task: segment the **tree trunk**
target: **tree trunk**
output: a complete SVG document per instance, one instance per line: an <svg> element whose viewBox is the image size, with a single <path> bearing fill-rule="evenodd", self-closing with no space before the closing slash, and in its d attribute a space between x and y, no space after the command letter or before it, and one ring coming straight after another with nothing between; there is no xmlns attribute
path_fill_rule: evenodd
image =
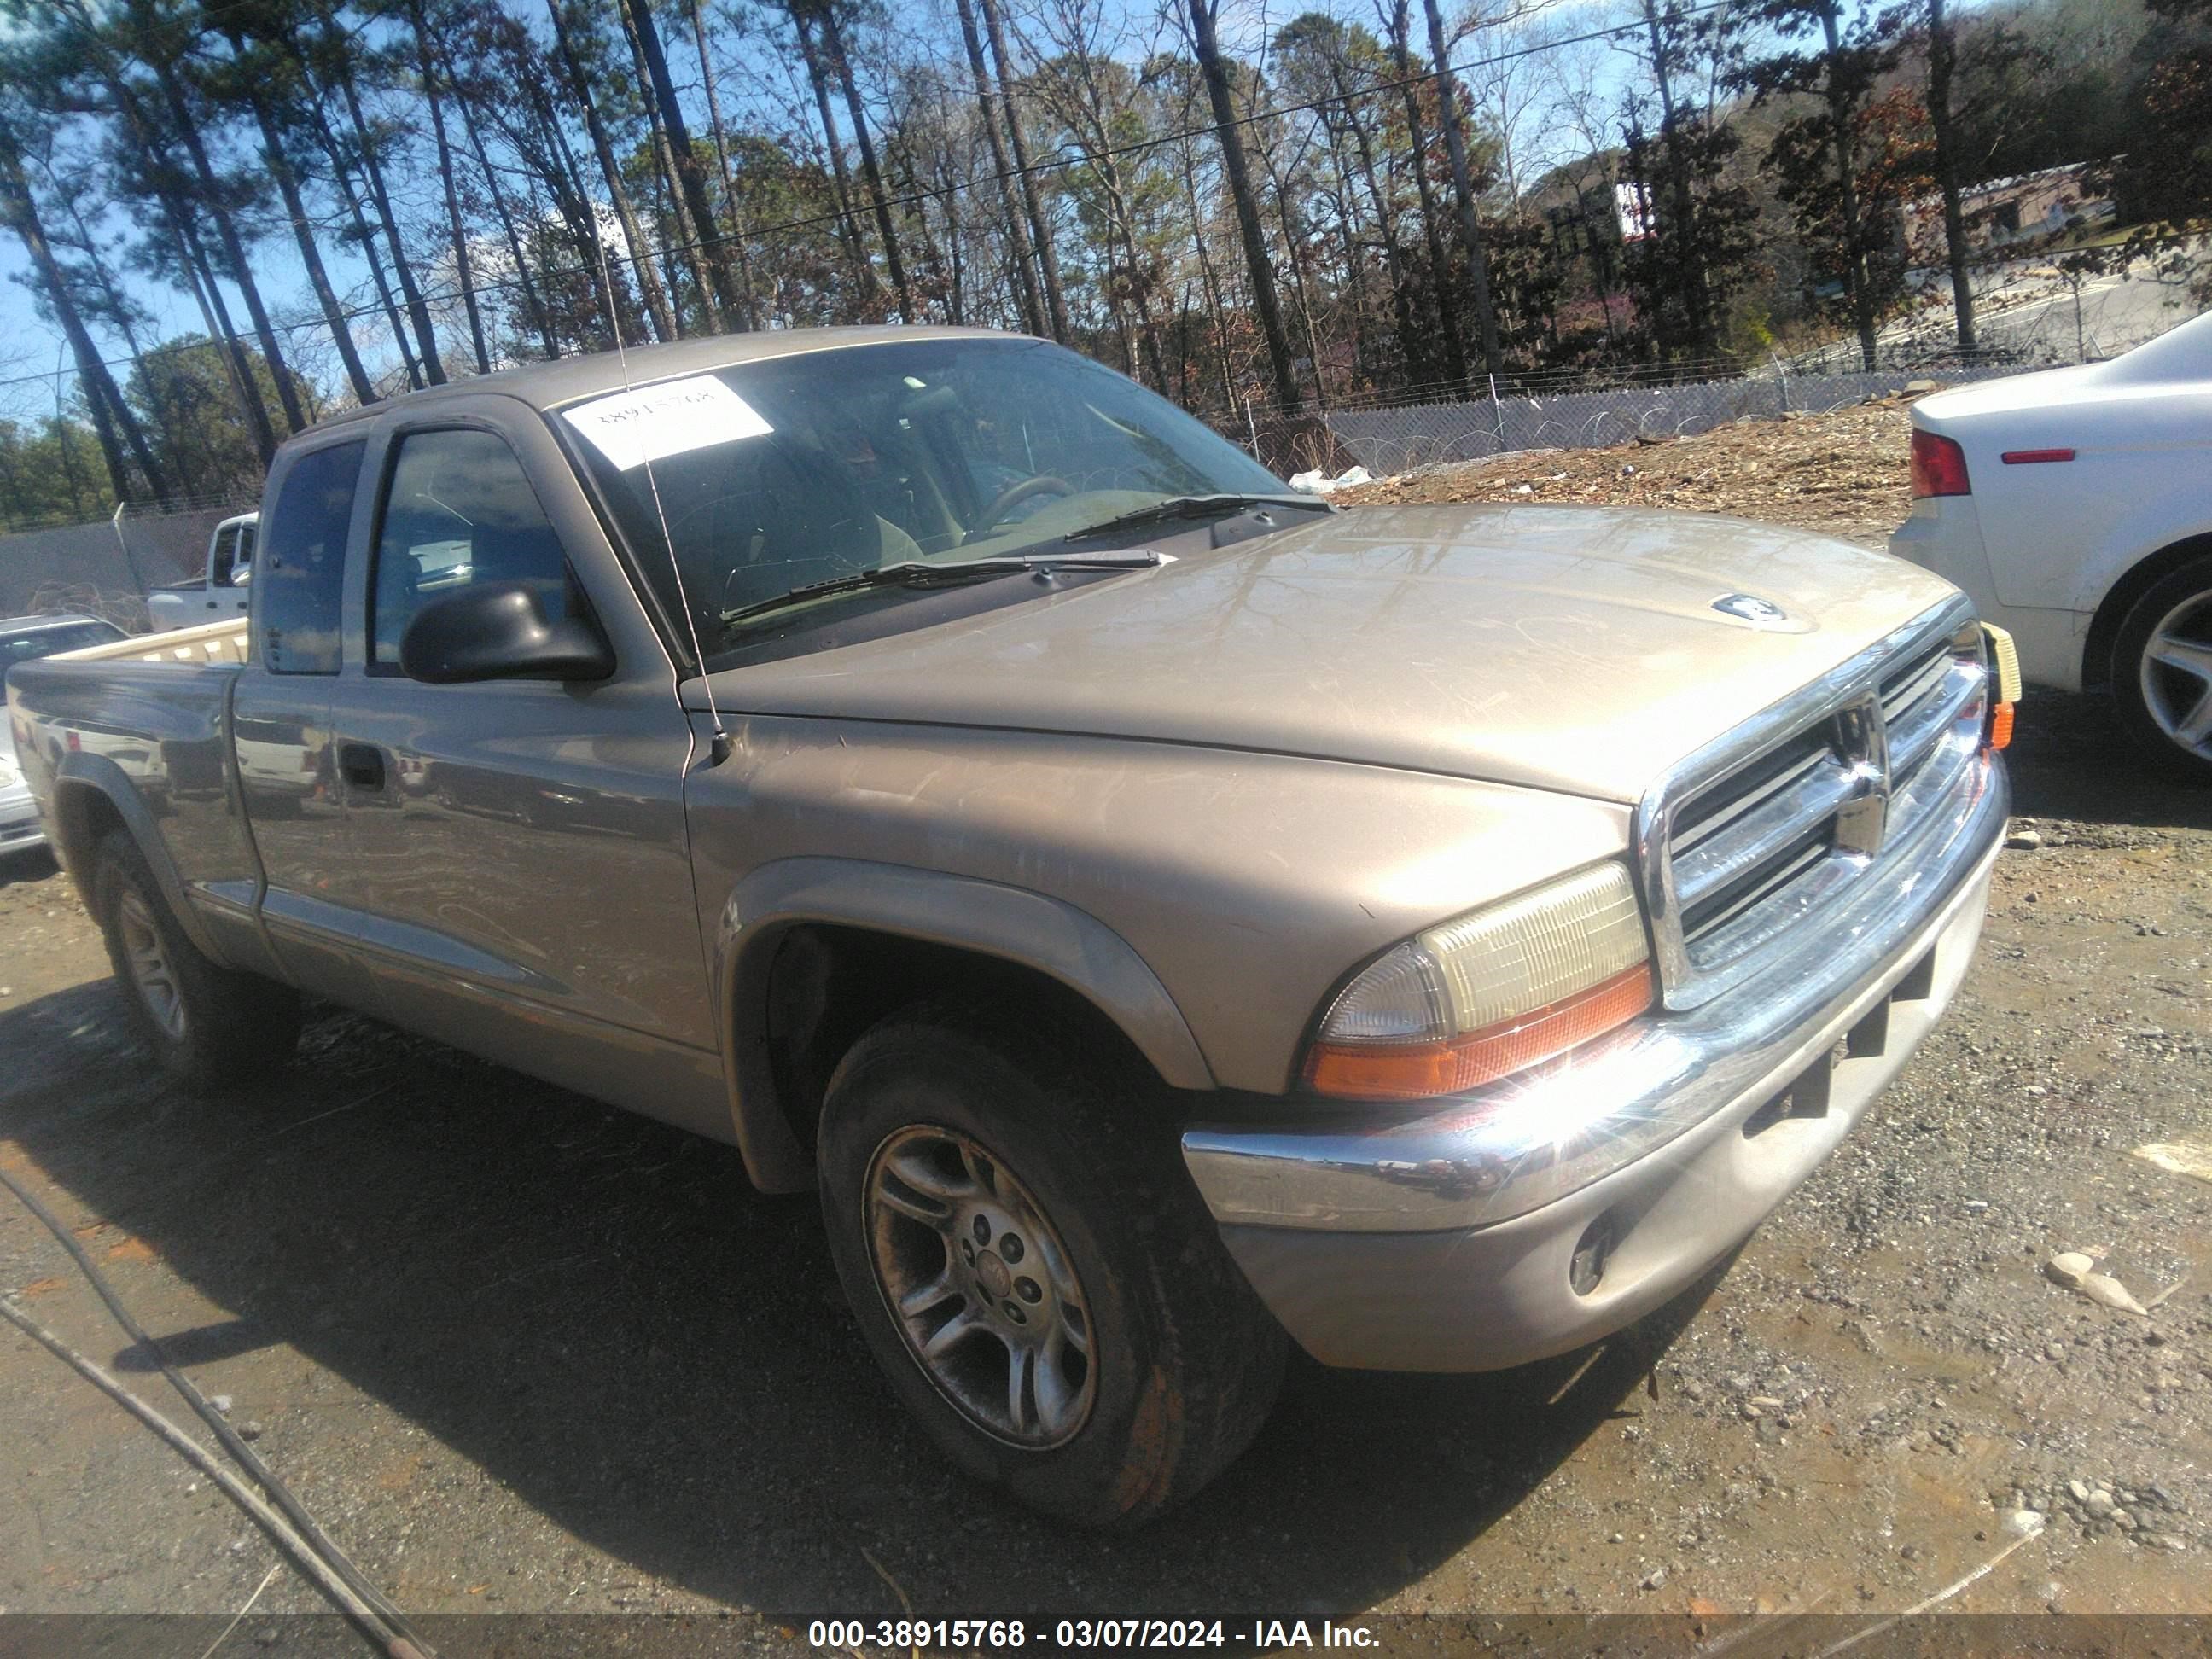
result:
<svg viewBox="0 0 2212 1659"><path fill-rule="evenodd" d="M1260 317L1277 400L1286 413L1302 406L1265 240L1225 65L1219 52L1213 9L1220 0L1188 0L1196 52L1215 122L1215 129L1243 246L1255 309Z"/></svg>
<svg viewBox="0 0 2212 1659"><path fill-rule="evenodd" d="M996 0L978 0L1006 115L1008 136L1039 264L1047 315L1054 340L1065 343L1070 337L1070 328L1056 252L1030 166L1013 89L1011 58L1007 51Z"/></svg>
<svg viewBox="0 0 2212 1659"><path fill-rule="evenodd" d="M1878 342L1851 152L1848 106L1836 71L1840 51L1837 12L1832 0L1820 10L1827 53L1825 80L1844 240L1845 276L1865 371L1872 374L1877 367Z"/></svg>
<svg viewBox="0 0 2212 1659"><path fill-rule="evenodd" d="M352 50L349 43L339 38L333 42L340 66L337 79L354 133L365 179L389 251L393 273L414 329L425 380L431 385L444 384L446 378L429 313L404 252L380 165L361 105L347 53ZM325 27L335 37L337 26L326 16Z"/></svg>
<svg viewBox="0 0 2212 1659"><path fill-rule="evenodd" d="M1934 146L1934 166L1942 199L1948 261L1954 299L1956 337L1962 358L1971 364L1978 352L1974 306L1963 216L1951 97L1955 63L1955 40L1943 0L1929 0L1929 31L1928 75L1928 106Z"/></svg>
<svg viewBox="0 0 2212 1659"><path fill-rule="evenodd" d="M672 294L680 294L684 273L687 269L709 335L721 332L720 308L708 266L710 229L696 227L678 177L675 155L668 137L641 40L626 5L618 11L646 119L660 190L660 211L675 224L673 240L665 243L665 276Z"/></svg>
<svg viewBox="0 0 2212 1659"><path fill-rule="evenodd" d="M478 374L490 373L489 358L468 252L467 236L461 216L453 159L427 25L418 0L410 0L408 10L416 36L417 58L423 90L428 100L454 263Z"/></svg>
<svg viewBox="0 0 2212 1659"><path fill-rule="evenodd" d="M989 78L971 0L957 0L957 7L974 83L976 102L987 135L994 172L996 175L1019 307L1025 328L1032 335L1044 334L1047 325L1038 295L1030 250L1009 170L1000 118L990 91Z"/></svg>
<svg viewBox="0 0 2212 1659"><path fill-rule="evenodd" d="M496 174L490 165L469 93L459 86L449 56L441 53L463 118L464 131L490 198L513 262L532 330L538 335L548 361L559 357L558 343L529 270L518 230Z"/></svg>
<svg viewBox="0 0 2212 1659"><path fill-rule="evenodd" d="M623 0L649 76L652 97L659 108L660 124L673 152L678 184L698 241L692 259L709 304L716 316L736 307L735 297L725 278L721 243L707 190L705 177L672 83L648 0Z"/></svg>
<svg viewBox="0 0 2212 1659"><path fill-rule="evenodd" d="M616 319L642 340L649 325L633 300L625 318L618 307L630 297L627 288L619 295L611 288L611 273L604 263L600 222L584 182L583 173L546 89L542 85L532 88L529 105L550 161L546 183L574 246L600 316L612 323Z"/></svg>
<svg viewBox="0 0 2212 1659"><path fill-rule="evenodd" d="M547 0L558 52L569 78L571 93L581 109L612 207L625 240L628 260L633 268L657 337L664 343L681 337L674 315L641 233L607 132L591 94L589 82L576 56L561 9L562 0ZM605 247L599 226L594 222L595 250ZM617 320L611 311L611 324Z"/></svg>
<svg viewBox="0 0 2212 1659"><path fill-rule="evenodd" d="M1410 51L1408 0L1395 0L1390 27L1393 55L1407 125L1409 146L1430 260L1430 281L1445 352L1445 367L1449 379L1463 382L1468 378L1465 342L1445 288L1449 265L1441 229L1441 221L1427 165L1428 143Z"/></svg>
<svg viewBox="0 0 2212 1659"><path fill-rule="evenodd" d="M11 136L0 127L0 218L20 239L70 346L86 398L94 412L103 453L118 502L131 499L130 480L115 431L100 413L103 403L114 411L121 434L155 499L167 506L169 485L137 422L123 399L84 323L68 286L66 276L53 254Z"/></svg>
<svg viewBox="0 0 2212 1659"><path fill-rule="evenodd" d="M1468 263L1483 361L1487 372L1494 377L1504 370L1491 287L1486 240L1480 227L1465 142L1456 77L1450 72L1439 0L1424 0L1439 109L1453 178L1461 233Z"/></svg>
<svg viewBox="0 0 2212 1659"><path fill-rule="evenodd" d="M266 168L277 186L305 270L358 403L364 406L377 401L376 392L359 356L346 317L328 276L299 185L298 178L266 95L264 81L249 67L242 76L242 91L254 114ZM248 47L242 33L227 33L234 56L242 61Z"/></svg>
<svg viewBox="0 0 2212 1659"><path fill-rule="evenodd" d="M1652 49L1654 70L1662 115L1662 132L1675 221L1673 230L1678 289L1696 356L1710 358L1717 354L1717 339L1711 313L1701 250L1697 232L1694 199L1671 83L1669 56L1656 0L1643 0L1643 12ZM1648 227L1656 235L1659 228L1656 222Z"/></svg>
<svg viewBox="0 0 2212 1659"><path fill-rule="evenodd" d="M224 364L239 407L252 434L264 467L275 454L276 436L242 342L234 326L211 264L195 228L197 221L188 204L170 188L156 184L155 199L179 250L179 264L200 310L212 348ZM118 70L109 63L101 71L151 179L163 179L155 129Z"/></svg>
<svg viewBox="0 0 2212 1659"><path fill-rule="evenodd" d="M885 249L887 269L898 299L902 322L917 321L884 184L860 95L836 15L835 0L821 0L820 11L831 70L842 85L879 232Z"/></svg>
<svg viewBox="0 0 2212 1659"><path fill-rule="evenodd" d="M760 330L763 325L753 289L744 218L732 167L702 0L690 0L690 10L731 228L727 246L733 251L737 278L739 327L747 331Z"/></svg>
<svg viewBox="0 0 2212 1659"><path fill-rule="evenodd" d="M338 149L325 129L323 140L338 193L351 218L359 243L412 389L420 389L427 383L422 366L410 344L409 333L375 246L374 235Z"/></svg>
<svg viewBox="0 0 2212 1659"><path fill-rule="evenodd" d="M222 186L214 172L197 124L170 63L156 60L152 66L179 137L182 140L199 183L206 214L214 223L234 283L242 296L291 432L298 432L308 424L290 374L251 269L234 216L222 201Z"/></svg>
<svg viewBox="0 0 2212 1659"><path fill-rule="evenodd" d="M1233 416L1237 401L1229 346L1218 283L1207 250L1195 179L1195 166L1188 144L1182 146L1182 168L1190 219L1193 243L1201 276L1202 293L1214 339L1218 369L1224 399L1224 409Z"/></svg>
<svg viewBox="0 0 2212 1659"><path fill-rule="evenodd" d="M1345 106L1357 154L1361 178L1377 217L1378 230L1382 240L1386 276L1391 288L1394 317L1400 338L1401 354L1409 366L1413 359L1416 334L1396 218L1379 183L1372 142L1359 116L1358 106L1346 95ZM1341 95L1348 93L1340 65L1331 61L1332 87Z"/></svg>
<svg viewBox="0 0 2212 1659"><path fill-rule="evenodd" d="M242 341L235 331L210 261L183 205L166 201L162 207L179 246L183 264L215 349L224 362L239 404L252 432L264 468L272 460L277 441Z"/></svg>
<svg viewBox="0 0 2212 1659"><path fill-rule="evenodd" d="M829 98L827 73L813 38L811 21L805 10L794 8L792 15L823 133L832 171L833 190L839 216L838 231L848 259L860 279L865 300L872 308L878 291L878 283L872 260L866 255L854 222L850 179Z"/></svg>

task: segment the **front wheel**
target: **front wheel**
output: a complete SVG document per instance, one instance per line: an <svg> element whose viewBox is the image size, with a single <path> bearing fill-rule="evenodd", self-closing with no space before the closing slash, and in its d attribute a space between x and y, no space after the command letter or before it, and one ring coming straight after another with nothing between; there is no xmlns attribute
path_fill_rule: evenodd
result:
<svg viewBox="0 0 2212 1659"><path fill-rule="evenodd" d="M2191 781L2212 784L2212 556L2194 559L2155 583L2127 613L2115 641L2112 677L2117 709L2130 734L2165 770Z"/></svg>
<svg viewBox="0 0 2212 1659"><path fill-rule="evenodd" d="M1079 1038L1056 1046L950 1006L895 1016L866 1035L841 1064L828 1090L818 1147L821 1194L835 1265L868 1343L904 1403L958 1465L1044 1512L1079 1525L1135 1525L1188 1498L1242 1452L1263 1422L1279 1384L1286 1341L1231 1264L1181 1166L1171 1125L1152 1101L1109 1087L1074 1060Z"/></svg>

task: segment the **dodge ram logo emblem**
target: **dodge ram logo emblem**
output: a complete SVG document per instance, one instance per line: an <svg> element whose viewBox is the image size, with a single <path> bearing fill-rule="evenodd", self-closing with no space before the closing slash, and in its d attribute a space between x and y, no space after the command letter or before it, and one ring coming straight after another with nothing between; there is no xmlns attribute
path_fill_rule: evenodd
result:
<svg viewBox="0 0 2212 1659"><path fill-rule="evenodd" d="M1759 626L1771 626L1788 621L1787 613L1779 606L1756 596L1735 592L1714 601L1711 609Z"/></svg>

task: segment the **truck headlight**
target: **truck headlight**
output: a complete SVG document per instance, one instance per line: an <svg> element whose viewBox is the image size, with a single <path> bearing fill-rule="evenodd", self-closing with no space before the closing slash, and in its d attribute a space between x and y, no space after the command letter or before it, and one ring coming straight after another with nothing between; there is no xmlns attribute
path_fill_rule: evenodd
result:
<svg viewBox="0 0 2212 1659"><path fill-rule="evenodd" d="M1644 921L1626 866L1610 860L1438 925L1388 951L1352 978L1328 1005L1304 1061L1304 1079L1318 1094L1370 1100L1421 1099L1475 1087L1548 1060L1637 1016L1653 1004L1655 987Z"/></svg>

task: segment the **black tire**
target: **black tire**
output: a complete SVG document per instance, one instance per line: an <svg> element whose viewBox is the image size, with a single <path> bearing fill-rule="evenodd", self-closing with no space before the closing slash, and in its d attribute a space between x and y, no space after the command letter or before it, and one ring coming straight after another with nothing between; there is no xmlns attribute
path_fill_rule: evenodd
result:
<svg viewBox="0 0 2212 1659"><path fill-rule="evenodd" d="M220 967L198 951L177 921L141 849L125 831L111 831L97 847L92 886L94 915L102 932L128 1021L169 1079L193 1091L245 1079L283 1066L295 1051L301 1023L297 994L271 981ZM156 992L156 973L166 975L167 998Z"/></svg>
<svg viewBox="0 0 2212 1659"><path fill-rule="evenodd" d="M2158 769L2179 780L2212 785L2212 732L2191 745L2177 734L2192 698L2212 698L2212 683L2191 671L2159 661L2151 655L2156 644L2203 645L2204 666L2212 671L2212 554L2193 559L2154 584L2128 611L2115 638L2110 671L2116 709L2124 726Z"/></svg>
<svg viewBox="0 0 2212 1659"><path fill-rule="evenodd" d="M1184 1170L1158 1085L1070 1059L1100 1048L1079 1033L1037 1031L971 1006L939 1003L893 1016L867 1032L846 1055L830 1083L817 1146L821 1196L834 1264L869 1346L901 1400L958 1466L1042 1512L1078 1526L1133 1528L1189 1498L1245 1449L1265 1420L1279 1385L1287 1341L1236 1270ZM1013 1280L1030 1303L1076 1309L1048 1322L1087 1333L1077 1393L1089 1402L1054 1436L1041 1376L1054 1365L1049 1350L1032 1356L1032 1444L1009 1440L1018 1427L988 1426L927 1368L878 1274L878 1225L908 1229L926 1253L930 1241L872 1194L878 1158L957 1141L978 1146L989 1158L992 1194L1015 1193L1042 1222L1015 1262L1058 1288L1064 1280L1032 1265L1050 1258L1072 1272L1073 1295L1064 1298L1023 1277ZM986 1312L1006 1335L976 1331L959 1351L982 1372L988 1398L994 1352L1012 1382L1015 1333L989 1309L973 1262L949 1324ZM953 1281L972 1223L954 1218L944 1231L944 1277ZM1054 1397L1064 1406L1073 1362L1063 1342ZM1022 1243L1009 1223L992 1249Z"/></svg>

